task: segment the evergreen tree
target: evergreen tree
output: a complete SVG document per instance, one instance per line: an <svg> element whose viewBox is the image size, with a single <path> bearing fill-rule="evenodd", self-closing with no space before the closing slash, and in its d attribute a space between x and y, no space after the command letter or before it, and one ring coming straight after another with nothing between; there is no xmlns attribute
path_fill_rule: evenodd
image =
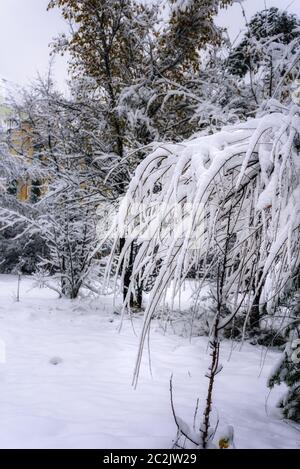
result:
<svg viewBox="0 0 300 469"><path fill-rule="evenodd" d="M12 181L24 181L28 195L24 201L18 201L15 194L9 191L3 191L1 195L1 220L3 229L14 229L18 239L28 235L33 241L35 236L42 237L46 246L46 250L39 260L38 266L56 278L59 284L58 290L60 294L70 298L76 298L80 289L86 282L94 262L94 254L97 243L97 207L109 196L114 197L111 184L109 192L103 183L104 177L107 173L99 163L96 153L97 131L101 133L101 120L97 122L97 126L92 127L93 115L89 114L89 125L81 106L71 100L67 100L55 91L50 75L47 80L39 80L31 90L24 90L22 96L11 102L15 123L14 129L5 135L6 152L2 151L5 183ZM91 139L94 144L91 148Z"/></svg>
<svg viewBox="0 0 300 469"><path fill-rule="evenodd" d="M270 8L256 13L247 25L247 32L242 40L232 51L228 60L228 67L232 74L244 77L251 68L251 67L258 68L264 59L262 49L262 45L271 41L279 45L288 45L295 39L300 36L300 21L297 16L286 11L282 11L275 7Z"/></svg>
<svg viewBox="0 0 300 469"><path fill-rule="evenodd" d="M256 14L247 25L247 31L240 44L233 49L230 54L227 61L227 70L234 75L245 79L249 84L249 89L257 107L258 106L264 106L266 101L273 98L289 104L291 95L290 90L291 86L300 77L300 62L299 58L300 36L300 21L298 17L273 7Z"/></svg>
<svg viewBox="0 0 300 469"><path fill-rule="evenodd" d="M291 309L291 326L289 326L289 336L287 344L281 358L272 373L268 381L268 387L272 389L275 385L279 385L283 383L287 384L288 390L280 400L278 406L282 411L285 418L294 420L300 423L300 301L299 294L296 303Z"/></svg>

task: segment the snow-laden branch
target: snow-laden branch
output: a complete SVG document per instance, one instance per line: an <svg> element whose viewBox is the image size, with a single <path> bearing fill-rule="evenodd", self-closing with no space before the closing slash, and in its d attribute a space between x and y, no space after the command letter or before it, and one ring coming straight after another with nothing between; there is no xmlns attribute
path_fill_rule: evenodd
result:
<svg viewBox="0 0 300 469"><path fill-rule="evenodd" d="M268 308L272 309L282 289L289 287L289 280L299 267L300 189L300 173L299 156L300 108L294 105L287 111L272 113L237 126L229 127L214 135L200 137L178 144L163 144L152 153L139 165L120 208L116 222L117 238L125 238L125 244L119 257L118 266L122 280L129 265L131 244L137 245L137 254L133 262L131 280L124 306L128 307L136 285L147 284L152 279L152 288L145 316L141 339L142 348L151 319L157 308L162 302L167 288L172 284L173 296L179 291L186 277L193 267L202 279L214 273L226 246L227 251L223 295L233 315L242 307L250 314L251 307L258 294ZM137 376L141 358L140 351L136 367ZM230 229L226 231L230 215ZM230 233L230 241L228 249L228 233ZM117 240L114 245L117 250Z"/></svg>

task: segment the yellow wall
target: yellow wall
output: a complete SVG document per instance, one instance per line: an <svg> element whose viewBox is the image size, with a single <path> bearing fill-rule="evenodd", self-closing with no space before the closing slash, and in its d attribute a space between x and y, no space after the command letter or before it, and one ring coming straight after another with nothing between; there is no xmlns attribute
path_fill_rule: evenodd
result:
<svg viewBox="0 0 300 469"><path fill-rule="evenodd" d="M26 158L29 162L32 161L33 155L33 150L32 139L30 133L30 127L28 123L23 123L21 129L12 129L10 132L10 151L12 155L19 155L26 156ZM29 200L31 192L31 182L18 181L17 197L21 202L25 202Z"/></svg>

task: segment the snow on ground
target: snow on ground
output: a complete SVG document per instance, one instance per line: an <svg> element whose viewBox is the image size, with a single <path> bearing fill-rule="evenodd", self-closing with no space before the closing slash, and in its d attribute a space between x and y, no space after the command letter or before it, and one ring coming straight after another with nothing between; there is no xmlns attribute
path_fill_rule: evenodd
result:
<svg viewBox="0 0 300 469"><path fill-rule="evenodd" d="M207 339L203 337L194 338L191 342L170 332L166 334L156 325L151 330L151 346L152 377L149 371L149 360L146 352L137 390L130 385L139 337L134 334L131 321L125 320L122 330L118 332L120 318L113 311L111 298L71 300L58 299L55 293L46 289L33 288L31 278L22 278L20 302L15 301L17 277L0 275L0 338L7 354L0 364L0 448L170 448L176 431L170 406L169 379L173 372L174 398L177 414L192 425L196 398L200 397L200 410L204 404L207 380L204 376L208 364ZM292 426L281 420L275 404L283 390L274 390L267 402L266 377L278 356L277 352L269 352L261 373L262 349L246 344L241 351L237 347L228 361L232 344L227 342L222 345L222 362L225 368L217 377L214 419L219 418L219 432L228 424L233 424L235 431L235 444L237 448L300 448L300 426ZM141 316L133 320L136 333L141 325Z"/></svg>

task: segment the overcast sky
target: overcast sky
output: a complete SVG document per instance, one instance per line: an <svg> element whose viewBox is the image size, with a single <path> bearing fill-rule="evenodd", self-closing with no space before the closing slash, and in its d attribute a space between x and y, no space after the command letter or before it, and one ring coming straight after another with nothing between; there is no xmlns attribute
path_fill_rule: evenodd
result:
<svg viewBox="0 0 300 469"><path fill-rule="evenodd" d="M38 72L45 74L48 68L50 48L48 46L52 39L66 28L64 21L61 18L58 10L46 11L48 0L0 0L0 77L22 85L26 83L36 76ZM66 76L67 67L65 58L57 57L55 67L55 77L60 87L63 87Z"/></svg>
<svg viewBox="0 0 300 469"><path fill-rule="evenodd" d="M49 62L49 49L48 45L54 37L66 27L57 10L46 12L48 0L0 0L0 77L14 82L21 85L25 84L36 75L38 71L42 74L46 73ZM289 7L289 11L296 13L300 16L300 0L255 0L245 0L244 5L249 19L257 11L263 9L265 5L283 8ZM231 37L235 37L244 26L242 18L240 5L236 3L227 10L221 12L217 21L221 25L229 27ZM55 78L60 88L64 90L67 71L66 59L57 57L55 67Z"/></svg>

